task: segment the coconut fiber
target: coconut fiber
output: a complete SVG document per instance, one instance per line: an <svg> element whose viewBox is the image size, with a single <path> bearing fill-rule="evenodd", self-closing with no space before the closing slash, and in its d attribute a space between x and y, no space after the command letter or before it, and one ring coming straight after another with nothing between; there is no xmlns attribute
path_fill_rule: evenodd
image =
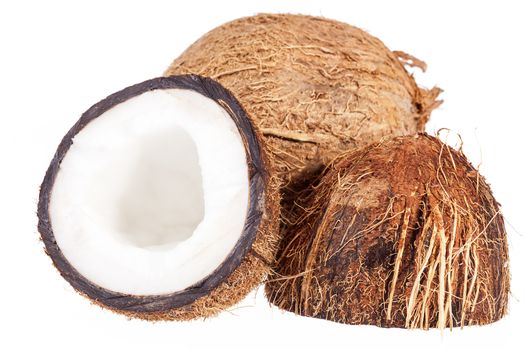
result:
<svg viewBox="0 0 525 350"><path fill-rule="evenodd" d="M421 134L414 136L400 137L346 153L328 167L314 191L306 191L299 197L289 232L282 242L275 271L266 286L267 296L275 305L298 314L350 324L367 324L385 327L420 328L440 328L491 323L501 318L506 312L509 289L508 253L504 221L497 203L484 179L462 154L433 137Z"/></svg>

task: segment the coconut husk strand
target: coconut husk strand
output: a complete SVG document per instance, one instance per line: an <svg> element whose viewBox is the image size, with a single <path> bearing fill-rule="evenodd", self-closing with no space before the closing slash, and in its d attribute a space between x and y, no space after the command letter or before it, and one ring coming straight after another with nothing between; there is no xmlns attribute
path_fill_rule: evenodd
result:
<svg viewBox="0 0 525 350"><path fill-rule="evenodd" d="M53 158L41 186L38 208L38 228L47 253L62 276L77 291L95 304L130 317L148 320L186 320L212 316L240 301L267 276L269 263L273 260L279 238L279 183L274 171L272 155L267 152L259 132L233 95L218 83L208 78L190 75L148 80L113 94L88 109L64 137ZM137 192L148 181L145 194L147 200L152 187L148 171L153 173L158 166L139 166L134 173L123 173L125 177L103 188L93 186L89 189L70 187L75 193L64 193L65 176L93 158L95 162L119 148L128 137L130 146L142 135L142 125L153 130L158 127L160 115L165 115L165 122L180 135L184 135L178 126L171 123L176 114L167 115L162 109L169 108L170 98L176 104L200 110L192 101L197 101L221 118L231 119L227 135L234 135L237 129L241 140L242 160L247 162L247 185L247 202L246 217L241 217L241 233L228 254L212 272L185 288L165 293L128 293L112 289L98 282L87 273L93 274L93 266L100 266L100 280L112 269L112 264L100 264L105 250L104 244L89 257L89 265L79 265L81 261L75 258L84 250L72 250L69 237L80 231L74 244L84 244L86 250L102 241L125 250L126 254L114 257L114 264L135 264L124 255L141 257L147 253L152 265L156 255L173 248L174 244L139 245L130 238L131 233L113 232L118 238L110 238L108 233L97 242L92 237L112 229L106 225L101 225L96 216L127 209L129 200L117 202L123 209L111 205L104 211L93 207L81 208L76 205L59 207L58 197L68 196L74 198L95 194L101 198L100 205L111 199L113 187L133 176L144 176L143 180L136 182L130 192ZM136 290L144 290L143 282L131 268L114 277L131 280ZM168 164L188 157L189 151L179 152L175 149L167 153L167 159L158 162L162 169ZM168 175L168 188L176 181L186 181L189 171L178 177L177 173L188 169L177 168L175 164ZM124 116L124 132L114 127L104 129L103 124ZM142 152L160 137L154 132L138 150ZM142 161L149 165L165 149L158 149ZM156 224L156 213L146 214L147 225ZM88 176L88 181L113 163L109 162ZM150 269L147 279L159 271L144 264L137 269ZM229 151L215 147L212 158ZM169 253L161 263L153 266L161 268L171 259ZM148 241L154 233L146 230L140 234ZM70 217L79 217L85 220L70 223ZM101 130L97 137L86 140L96 130ZM135 148L130 147L121 156L134 152ZM126 225L136 218L126 217ZM191 193L186 193L182 200L187 201ZM168 273L163 278L178 278ZM217 190L220 196L228 188ZM193 269L194 265L188 264L185 269ZM149 281L156 283L162 278L156 278ZM208 255L202 253L200 259L206 259ZM130 193L120 193L124 199ZM68 181L77 181L71 175ZM220 225L211 230L221 230ZM201 249L211 249L201 244ZM193 128L198 136L199 128ZM200 142L205 142L207 138L200 138ZM147 113L148 106L154 109ZM104 173L104 178L113 179ZM180 244L189 244L189 239ZM163 196L161 192L155 202ZM177 140L170 137L170 143ZM221 238L213 244L220 244ZM172 216L179 214L173 210Z"/></svg>
<svg viewBox="0 0 525 350"><path fill-rule="evenodd" d="M506 314L509 290L508 248L504 223L499 206L485 180L460 151L454 150L436 138L423 134L400 137L346 153L328 167L313 191L299 198L293 224L281 244L275 270L266 286L266 294L271 303L283 309L302 315L344 323L406 328L440 328L487 324L497 321Z"/></svg>
<svg viewBox="0 0 525 350"><path fill-rule="evenodd" d="M411 134L423 131L431 111L441 103L436 99L441 90L437 87L429 90L419 87L403 65L410 65L425 69L425 63L403 52L389 50L380 40L362 30L344 23L320 17L284 14L261 14L255 16L238 19L213 29L193 44L169 66L164 75L193 73L211 77L232 91L261 131L276 161L277 173L285 185L285 201L293 202L294 193L301 188L330 161L341 152L378 141L383 138Z"/></svg>

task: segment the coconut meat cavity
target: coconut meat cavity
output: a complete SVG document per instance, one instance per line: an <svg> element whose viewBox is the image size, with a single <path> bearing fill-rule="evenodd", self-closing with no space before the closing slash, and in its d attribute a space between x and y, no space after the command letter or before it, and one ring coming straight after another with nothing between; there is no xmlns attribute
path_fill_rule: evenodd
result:
<svg viewBox="0 0 525 350"><path fill-rule="evenodd" d="M146 92L114 106L99 117L88 123L73 139L73 143L61 163L49 203L50 216L56 241L65 257L78 272L99 286L112 291L135 295L158 295L180 291L198 282L213 272L229 255L242 234L248 206L249 183L245 149L238 128L225 110L212 100L196 92L180 89L166 89Z"/></svg>

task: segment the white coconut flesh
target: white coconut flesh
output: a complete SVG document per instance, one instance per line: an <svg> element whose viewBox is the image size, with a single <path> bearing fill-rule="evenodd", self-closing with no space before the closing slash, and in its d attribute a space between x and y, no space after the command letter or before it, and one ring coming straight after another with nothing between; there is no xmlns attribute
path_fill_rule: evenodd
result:
<svg viewBox="0 0 525 350"><path fill-rule="evenodd" d="M245 148L236 125L226 111L214 101L193 91L180 89L149 91L115 106L87 124L73 139L73 143L62 161L54 183L49 205L51 224L58 245L68 262L89 281L112 291L134 295L160 295L181 291L205 278L224 262L242 235L248 207L249 183Z"/></svg>

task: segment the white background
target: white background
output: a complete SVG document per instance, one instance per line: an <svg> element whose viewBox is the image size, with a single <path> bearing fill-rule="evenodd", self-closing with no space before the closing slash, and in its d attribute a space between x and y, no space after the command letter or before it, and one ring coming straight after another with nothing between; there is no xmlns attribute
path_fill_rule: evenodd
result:
<svg viewBox="0 0 525 350"><path fill-rule="evenodd" d="M519 2L440 2L430 3L415 2L287 1L145 1L140 3L132 1L1 1L0 6L0 310L0 348L76 349L201 348L205 347L262 349L397 348L498 349L523 347L525 318L524 247L525 235L523 169L524 136L525 24ZM445 102L432 116L428 132L445 127L462 134L466 154L488 180L506 216L511 256L512 286L509 315L494 325L443 332L384 329L368 326L350 326L292 315L270 307L264 298L262 288L248 296L241 305L213 319L192 322L150 323L125 318L100 309L75 293L54 269L44 252L36 228L36 208L39 184L61 138L84 110L105 96L129 85L160 75L173 59L202 34L226 21L260 12L287 12L320 15L357 25L382 39L389 48L408 52L426 61L429 67L425 74L415 73L420 83L429 87L436 84L445 90L442 96ZM454 144L456 140L452 134L448 142Z"/></svg>

